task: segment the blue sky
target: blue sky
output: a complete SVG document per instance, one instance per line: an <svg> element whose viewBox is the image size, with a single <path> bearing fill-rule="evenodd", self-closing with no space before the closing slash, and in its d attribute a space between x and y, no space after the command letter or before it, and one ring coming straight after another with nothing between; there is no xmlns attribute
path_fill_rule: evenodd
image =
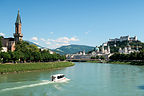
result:
<svg viewBox="0 0 144 96"><path fill-rule="evenodd" d="M22 32L24 36L23 39L35 42L42 46L50 48L55 48L59 47L63 45L75 44L95 46L99 45L105 42L110 38L114 38L127 35L133 36L137 35L139 40L144 41L144 0L0 0L0 34L6 37L12 37L15 30L15 24L18 8L20 9L20 14L22 21Z"/></svg>

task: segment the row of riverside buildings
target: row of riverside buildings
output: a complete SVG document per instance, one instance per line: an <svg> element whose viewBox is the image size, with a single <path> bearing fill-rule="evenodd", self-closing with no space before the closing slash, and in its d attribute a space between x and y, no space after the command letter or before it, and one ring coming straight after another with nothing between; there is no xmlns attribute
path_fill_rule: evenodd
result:
<svg viewBox="0 0 144 96"><path fill-rule="evenodd" d="M75 54L68 54L66 55L67 59L91 59L91 57L102 56L106 58L104 59L108 59L112 54L111 52L110 54L110 46L109 46L105 43L103 43L101 48L100 48L97 46L95 47L93 51L89 53L85 53L85 51L80 52Z"/></svg>
<svg viewBox="0 0 144 96"><path fill-rule="evenodd" d="M130 42L134 41L138 41L137 36L132 37L128 36L121 36L120 38L110 39L108 40L110 41L106 41L108 42L102 44L101 47L96 46L94 50L93 51L89 53L85 53L85 51L80 52L75 54L69 54L65 55L67 56L67 59L90 59L92 57L101 56L106 57L104 58L108 60L111 55L113 55L113 53L111 53L110 49L111 51L111 49L109 45L109 43L114 43L114 47L116 47L115 43L117 42L121 42L126 41ZM129 44L128 42L128 45L123 48L119 48L118 52L121 54L129 54L133 52L139 52L139 49L137 45L136 49L132 49L132 48Z"/></svg>

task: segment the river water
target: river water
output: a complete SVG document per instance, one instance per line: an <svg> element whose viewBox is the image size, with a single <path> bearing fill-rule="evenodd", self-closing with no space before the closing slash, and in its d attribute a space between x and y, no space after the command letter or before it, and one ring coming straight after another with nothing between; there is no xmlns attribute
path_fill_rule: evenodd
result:
<svg viewBox="0 0 144 96"><path fill-rule="evenodd" d="M64 68L62 69L45 71L29 72L16 74L12 74L0 75L0 96L144 96L144 67L140 66L123 65L117 64L108 64L88 63L75 63L75 66ZM66 75L67 78L71 79L70 81L63 83L54 83L50 82L50 76L54 74L59 74L57 73L62 73Z"/></svg>

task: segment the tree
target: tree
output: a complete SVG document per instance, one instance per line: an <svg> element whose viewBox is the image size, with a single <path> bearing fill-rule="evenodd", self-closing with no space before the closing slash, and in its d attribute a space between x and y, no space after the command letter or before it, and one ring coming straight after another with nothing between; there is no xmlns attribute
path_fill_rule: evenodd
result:
<svg viewBox="0 0 144 96"><path fill-rule="evenodd" d="M95 57L91 57L91 59L95 59Z"/></svg>
<svg viewBox="0 0 144 96"><path fill-rule="evenodd" d="M39 50L37 46L32 44L30 45L28 45L27 48L30 52L39 52Z"/></svg>
<svg viewBox="0 0 144 96"><path fill-rule="evenodd" d="M7 52L2 52L1 55L1 57L3 61L3 63L9 62L9 61L11 57L9 53Z"/></svg>
<svg viewBox="0 0 144 96"><path fill-rule="evenodd" d="M65 57L67 56L63 55L59 57L61 61L63 61L67 58Z"/></svg>
<svg viewBox="0 0 144 96"><path fill-rule="evenodd" d="M100 56L100 58L101 60L105 60L105 57L104 56Z"/></svg>
<svg viewBox="0 0 144 96"><path fill-rule="evenodd" d="M26 52L28 49L29 43L25 41L20 41L16 43L15 47L15 51L17 51Z"/></svg>
<svg viewBox="0 0 144 96"><path fill-rule="evenodd" d="M111 57L110 55L110 59L113 60L119 60L120 58L120 53L114 53Z"/></svg>
<svg viewBox="0 0 144 96"><path fill-rule="evenodd" d="M40 61L41 61L42 57L41 58L41 53L39 52L34 52L32 53L33 61L37 62Z"/></svg>
<svg viewBox="0 0 144 96"><path fill-rule="evenodd" d="M97 56L96 55L96 59L99 59L101 57Z"/></svg>

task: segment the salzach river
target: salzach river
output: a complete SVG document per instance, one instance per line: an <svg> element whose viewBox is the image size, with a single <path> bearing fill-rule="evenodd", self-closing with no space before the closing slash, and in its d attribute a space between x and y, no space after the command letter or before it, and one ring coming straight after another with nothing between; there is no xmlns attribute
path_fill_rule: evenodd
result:
<svg viewBox="0 0 144 96"><path fill-rule="evenodd" d="M144 96L144 67L138 66L125 65L115 64L106 64L86 63L75 63L75 66L65 68L57 70L41 71L33 72L29 72L17 74L14 74L0 75L0 96ZM57 73L62 73L66 75L69 79L72 79L68 82L64 83L53 83L48 80L50 80L50 76L54 74L59 74Z"/></svg>

